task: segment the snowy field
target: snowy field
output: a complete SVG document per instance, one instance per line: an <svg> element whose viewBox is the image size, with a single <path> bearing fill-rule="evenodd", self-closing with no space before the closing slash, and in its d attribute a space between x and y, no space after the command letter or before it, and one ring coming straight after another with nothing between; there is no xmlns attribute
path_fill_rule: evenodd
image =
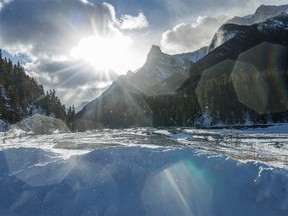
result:
<svg viewBox="0 0 288 216"><path fill-rule="evenodd" d="M83 133L68 133L64 134L56 133L48 135L37 135L14 129L0 134L0 215L10 216L67 215L95 216L100 215L230 215L288 215L288 125L282 124L267 128L234 130L230 129L200 130L188 128L175 128L165 129L143 128L119 130L102 130Z"/></svg>

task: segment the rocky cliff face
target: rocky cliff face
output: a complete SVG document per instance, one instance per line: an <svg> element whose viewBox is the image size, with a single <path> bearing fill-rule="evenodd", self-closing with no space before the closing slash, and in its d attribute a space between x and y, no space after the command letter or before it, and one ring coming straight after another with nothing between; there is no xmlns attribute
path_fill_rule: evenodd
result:
<svg viewBox="0 0 288 216"><path fill-rule="evenodd" d="M147 56L147 60L143 66L131 76L124 80L136 89L145 94L152 96L161 94L170 93L176 90L180 85L188 76L188 71L190 64L195 62L202 58L206 55L207 51L206 47L201 49L194 52L182 54L174 55L170 55L166 54L161 51L160 47L153 45L150 51ZM171 77L175 77L175 75L178 76L178 81L170 85Z"/></svg>

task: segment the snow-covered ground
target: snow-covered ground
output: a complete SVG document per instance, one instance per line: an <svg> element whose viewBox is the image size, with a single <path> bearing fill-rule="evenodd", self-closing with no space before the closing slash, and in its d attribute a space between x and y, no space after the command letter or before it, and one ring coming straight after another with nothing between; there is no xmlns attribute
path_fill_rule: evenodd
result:
<svg viewBox="0 0 288 216"><path fill-rule="evenodd" d="M0 132L0 215L10 216L57 215L187 215L288 215L288 125L283 124L268 128L239 130L230 129L200 130L189 128L174 128L166 129L143 128L119 130L102 130L83 133L69 133L63 134L37 135L14 128L8 132Z"/></svg>

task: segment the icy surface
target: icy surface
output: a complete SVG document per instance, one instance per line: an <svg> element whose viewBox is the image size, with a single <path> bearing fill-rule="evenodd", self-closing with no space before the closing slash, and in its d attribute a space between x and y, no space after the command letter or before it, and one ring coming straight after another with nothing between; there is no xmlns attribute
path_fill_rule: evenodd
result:
<svg viewBox="0 0 288 216"><path fill-rule="evenodd" d="M191 128L164 128L160 129L148 128L127 129L123 130L99 130L75 134L71 133L63 134L37 135L14 129L6 133L0 133L0 215L10 216L59 215L184 215L288 215L288 171L287 167L288 145L288 124L280 124L269 128L253 129L248 128L240 130L229 129L207 130L199 130Z"/></svg>

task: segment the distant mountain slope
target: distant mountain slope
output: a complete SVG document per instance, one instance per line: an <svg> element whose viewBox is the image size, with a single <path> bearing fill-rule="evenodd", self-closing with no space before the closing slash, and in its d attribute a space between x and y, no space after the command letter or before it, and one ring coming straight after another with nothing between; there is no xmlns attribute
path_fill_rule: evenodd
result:
<svg viewBox="0 0 288 216"><path fill-rule="evenodd" d="M151 111L145 100L145 95L135 89L131 90L131 89L125 82L117 80L111 85L108 90L104 92L101 96L88 104L79 112L77 114L77 127L79 131L90 129L107 127L110 128L118 128L134 126L141 126L152 125Z"/></svg>

